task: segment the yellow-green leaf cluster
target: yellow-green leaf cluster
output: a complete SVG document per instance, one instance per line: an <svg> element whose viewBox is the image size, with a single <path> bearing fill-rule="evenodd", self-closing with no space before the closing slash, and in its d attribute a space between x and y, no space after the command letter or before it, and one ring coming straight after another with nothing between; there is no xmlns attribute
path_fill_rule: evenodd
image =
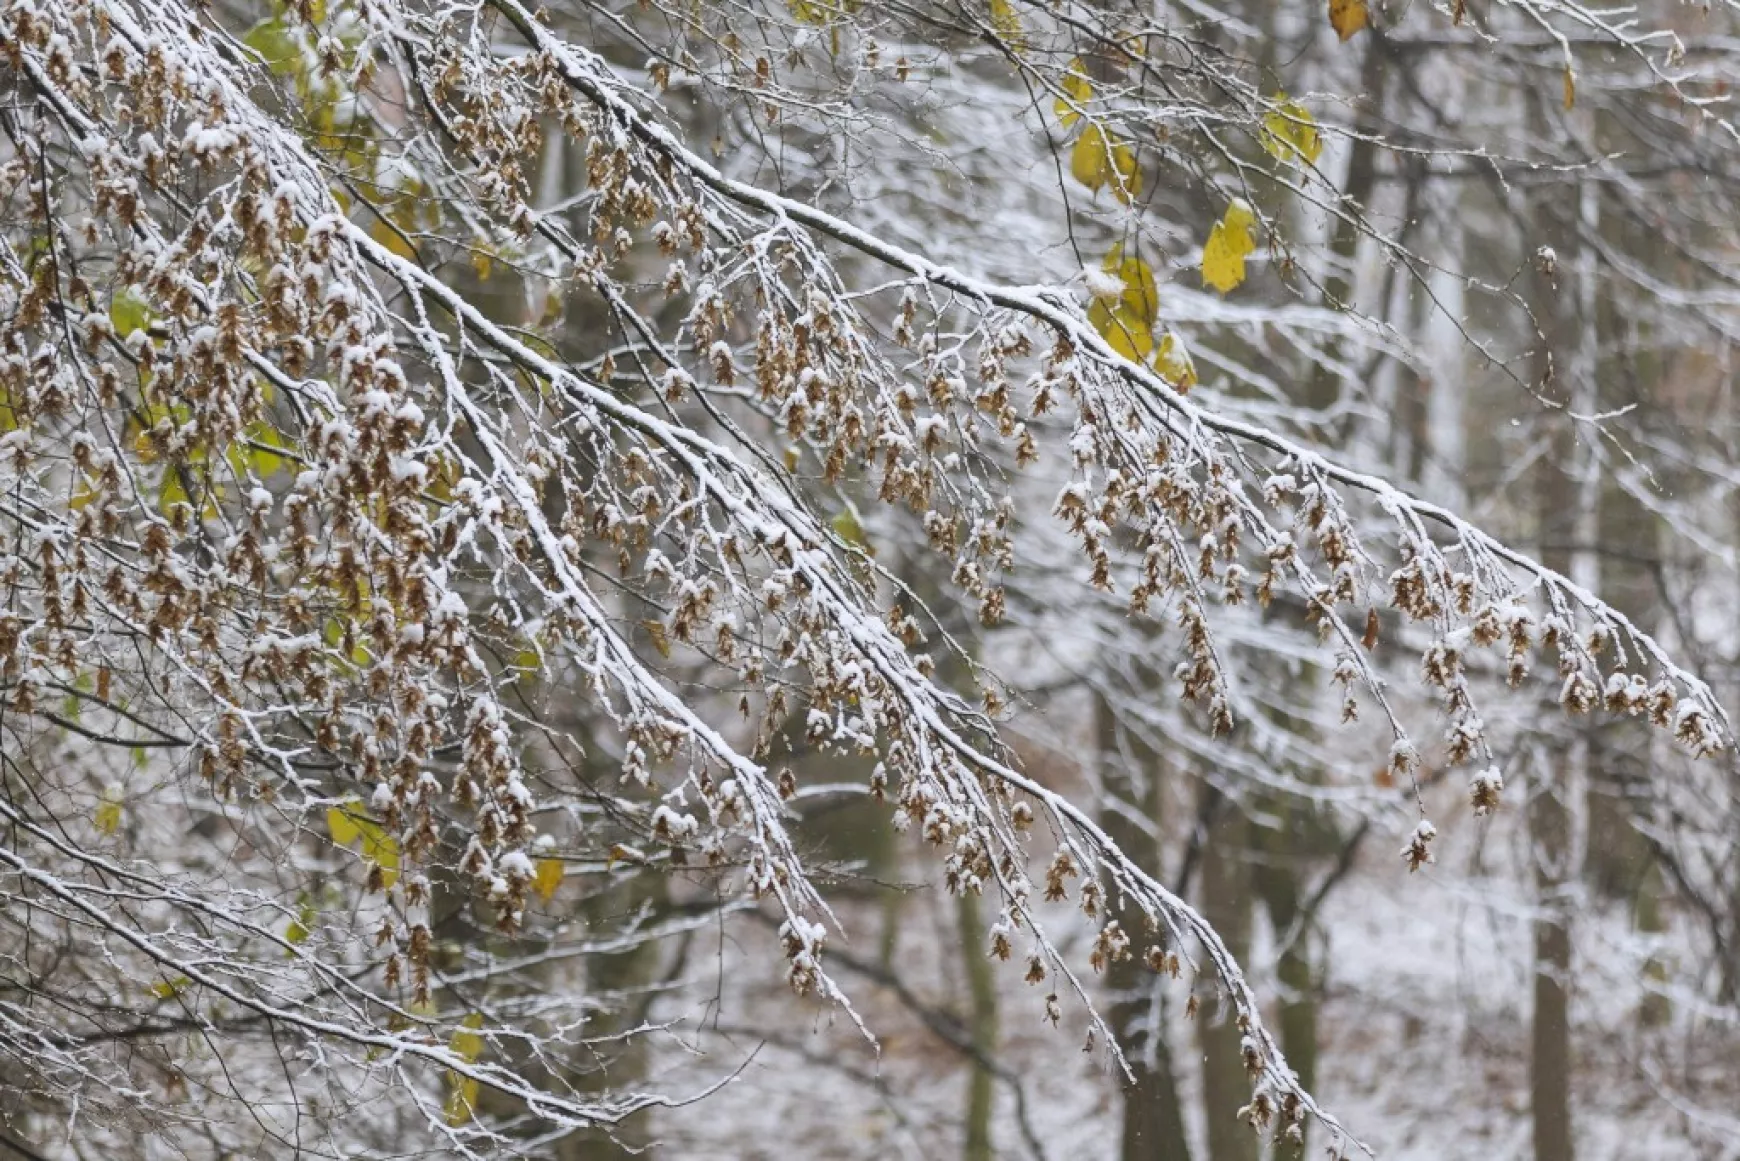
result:
<svg viewBox="0 0 1740 1161"><path fill-rule="evenodd" d="M993 31L1009 49L1020 53L1025 47L1022 23L1011 0L989 0L989 9Z"/></svg>
<svg viewBox="0 0 1740 1161"><path fill-rule="evenodd" d="M1088 119L1070 151L1070 172L1077 181L1095 191L1109 186L1117 200L1130 205L1141 192L1141 173L1134 145L1099 122ZM1072 60L1059 84L1061 94L1054 100L1053 109L1061 125L1068 129L1083 121L1083 110L1093 97L1093 88L1082 61L1078 58Z"/></svg>
<svg viewBox="0 0 1740 1161"><path fill-rule="evenodd" d="M468 1123L472 1118L478 1101L479 1085L477 1081L450 1069L446 1075L449 1092L444 1107L445 1119L450 1126L457 1127ZM484 1023L481 1014L475 1012L466 1016L460 1029L456 1030L450 1042L450 1050L467 1064L474 1064L481 1056L485 1046L483 1038L477 1033Z"/></svg>
<svg viewBox="0 0 1740 1161"><path fill-rule="evenodd" d="M361 854L372 864L379 867L382 873L382 886L389 889L397 879L400 862L398 842L394 836L387 834L383 827L364 813L359 800L349 799L339 805L328 808L327 823L330 835L336 844L344 846L360 841Z"/></svg>
<svg viewBox="0 0 1740 1161"><path fill-rule="evenodd" d="M1157 283L1151 266L1137 254L1129 253L1120 245L1113 249L1103 263L1104 271L1115 278L1121 288L1117 292L1097 295L1088 312L1089 321L1118 353L1135 362L1145 361L1155 348L1153 328L1160 312Z"/></svg>
<svg viewBox="0 0 1740 1161"><path fill-rule="evenodd" d="M831 520L830 525L834 533L845 543L862 549L874 556L874 551L860 522L855 511L850 507L843 507Z"/></svg>
<svg viewBox="0 0 1740 1161"><path fill-rule="evenodd" d="M247 426L241 439L230 447L228 457L238 476L245 476L250 470L260 478L268 478L292 465L292 461L270 449L289 450L292 446L285 436L267 422L257 421Z"/></svg>
<svg viewBox="0 0 1740 1161"><path fill-rule="evenodd" d="M1141 191L1141 175L1133 146L1115 133L1091 122L1084 129L1071 151L1071 174L1082 184L1096 191L1109 186L1114 196L1125 204L1130 204Z"/></svg>
<svg viewBox="0 0 1740 1161"><path fill-rule="evenodd" d="M1300 103L1277 93L1274 104L1264 117L1260 140L1263 148L1276 159L1285 163L1315 164L1322 154L1323 146L1317 123L1308 109Z"/></svg>
<svg viewBox="0 0 1740 1161"><path fill-rule="evenodd" d="M1062 94L1054 102L1054 111L1060 123L1066 128L1073 126L1082 116L1081 109L1092 99L1093 91L1082 61L1076 57L1070 63L1060 83Z"/></svg>
<svg viewBox="0 0 1740 1161"><path fill-rule="evenodd" d="M855 12L859 6L858 0L788 0L790 10L794 18L801 23L814 26L829 25Z"/></svg>
<svg viewBox="0 0 1740 1161"><path fill-rule="evenodd" d="M115 294L111 300L109 312L111 323L117 336L124 339L149 326L153 317L149 307L130 287Z"/></svg>
<svg viewBox="0 0 1740 1161"><path fill-rule="evenodd" d="M97 830L104 835L114 835L119 828L122 818L124 791L119 783L112 783L105 790L94 812L93 822Z"/></svg>
<svg viewBox="0 0 1740 1161"><path fill-rule="evenodd" d="M167 1000L176 997L190 985L191 981L187 976L180 976L173 979L165 980L160 980L152 984L150 990L152 995L159 1000Z"/></svg>
<svg viewBox="0 0 1740 1161"><path fill-rule="evenodd" d="M297 914L286 927L284 937L287 942L293 945L300 945L308 939L318 918L317 913L310 899L305 894L300 896Z"/></svg>

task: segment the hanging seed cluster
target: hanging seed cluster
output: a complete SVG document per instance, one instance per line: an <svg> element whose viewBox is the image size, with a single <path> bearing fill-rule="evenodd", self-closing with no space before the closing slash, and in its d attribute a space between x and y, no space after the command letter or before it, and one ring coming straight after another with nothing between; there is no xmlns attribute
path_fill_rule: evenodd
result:
<svg viewBox="0 0 1740 1161"><path fill-rule="evenodd" d="M826 914L785 829L795 776L767 768L775 736L797 707L812 746L876 757L872 789L937 850L946 887L997 900L990 954L1005 960L1025 941L1026 979L1087 995L1039 921L1029 861L1041 860L1041 900L1074 905L1093 924L1092 971L1133 956L1169 974L1197 947L1241 1014L1255 1123L1293 1133L1315 1107L1284 1066L1235 963L1202 918L1128 861L1080 808L1024 777L996 737L997 688L986 682L982 712L939 683L916 602L885 602L865 543L819 515L819 488L853 486L914 522L984 626L1006 616L1021 469L1049 458L1069 474L1051 509L1078 546L1084 586L1127 594L1130 615L1166 624L1181 644L1174 689L1218 735L1233 729L1231 674L1213 628L1216 608L1292 594L1332 654L1350 720L1366 697L1393 730L1392 772L1411 778L1420 758L1371 663L1384 607L1429 635L1420 673L1449 716L1448 757L1481 766L1468 791L1476 810L1498 809L1503 786L1474 697L1477 659L1517 684L1548 654L1568 711L1642 715L1699 755L1726 744L1710 695L1607 606L1465 525L1265 432L1213 416L1113 350L1063 297L980 284L860 233L849 222L731 181L665 129L649 97L511 0L494 30L385 0L289 9L278 20L268 61L221 49L203 12L175 1L17 0L0 11L12 144L0 177L0 583L0 683L11 712L28 716L94 671L107 701L181 742L184 767L218 798L288 799L311 811L354 802L393 844L399 873L375 861L367 885L397 904L378 932L384 984L430 1000L430 882L444 851L507 933L521 926L535 875L537 799L522 769L521 718L505 693L528 668L595 706L619 729L622 784L639 789L648 843L699 857L784 912L780 938L792 988L843 1000L825 971ZM476 305L453 270L492 253L594 309L621 352L585 364ZM528 169L549 128L583 151L588 186L579 214L534 210ZM1147 917L1140 937L1107 920L1108 888ZM1403 856L1419 867L1436 832L1423 817ZM698 695L671 675L696 665L724 695ZM845 255L880 268L867 295L849 281Z"/></svg>

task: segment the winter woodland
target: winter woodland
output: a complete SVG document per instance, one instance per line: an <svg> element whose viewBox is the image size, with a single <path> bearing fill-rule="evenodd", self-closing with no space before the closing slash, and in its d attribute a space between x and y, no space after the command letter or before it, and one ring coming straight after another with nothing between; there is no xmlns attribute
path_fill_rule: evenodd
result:
<svg viewBox="0 0 1740 1161"><path fill-rule="evenodd" d="M0 1156L49 1159L652 1158L1740 1158L1740 773L1731 716L1740 677L1740 3L1727 0L721 0L0 0Z"/></svg>

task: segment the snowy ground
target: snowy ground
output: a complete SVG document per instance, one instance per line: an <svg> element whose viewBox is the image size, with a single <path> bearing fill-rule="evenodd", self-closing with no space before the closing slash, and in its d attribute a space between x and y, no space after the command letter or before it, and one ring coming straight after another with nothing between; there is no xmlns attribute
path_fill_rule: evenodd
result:
<svg viewBox="0 0 1740 1161"><path fill-rule="evenodd" d="M1388 841L1367 843L1358 866L1326 904L1331 959L1321 1025L1319 1097L1381 1158L1531 1158L1528 1094L1529 936L1524 893L1508 856L1517 819L1502 817L1483 834L1466 813L1443 824L1440 865L1409 876ZM843 1012L792 996L778 973L779 958L770 927L747 919L723 931L717 950L720 991L685 1011L686 1029L666 1040L658 1056L665 1089L698 1091L706 1081L739 1070L725 1090L687 1109L661 1114L657 1131L670 1156L689 1158L935 1158L959 1153L967 1067L963 1055L931 1032L892 991L834 962L840 980L881 1048L874 1051ZM1646 1033L1637 1019L1636 949L1623 914L1591 909L1580 917L1574 1020L1574 1113L1580 1161L1740 1157L1723 1111L1740 1109L1733 1030L1696 1018L1680 1003L1669 1025ZM1055 1030L1041 1018L1039 997L1012 964L1000 967L1000 1061L1019 1079L1037 1152L1027 1143L1009 1084L1000 1084L995 1136L999 1156L1115 1157L1120 1098L1102 1053L1081 1051L1085 1024L1076 1010ZM916 999L941 1011L967 1010L952 901L928 886L907 901L894 963ZM1181 1012L1186 983L1179 982L1170 1030L1199 1161L1207 1156L1195 1074L1195 1029ZM858 937L843 953L874 963L881 916L873 905L852 904L840 913ZM1273 989L1264 967L1266 935L1260 926L1251 964L1261 991Z"/></svg>

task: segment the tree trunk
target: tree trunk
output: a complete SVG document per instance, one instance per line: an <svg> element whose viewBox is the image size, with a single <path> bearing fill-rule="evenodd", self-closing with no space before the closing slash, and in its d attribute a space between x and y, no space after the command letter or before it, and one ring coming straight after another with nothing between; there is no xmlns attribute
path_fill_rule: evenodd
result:
<svg viewBox="0 0 1740 1161"><path fill-rule="evenodd" d="M1529 830L1534 852L1540 915L1534 925L1533 1016L1531 1042L1531 1102L1535 1161L1571 1161L1572 1143L1569 1092L1571 1057L1569 1038L1569 990L1571 967L1570 920L1563 896L1570 842L1570 815L1565 802L1566 782L1562 763L1547 757L1545 761L1553 775L1535 796L1529 808Z"/></svg>
<svg viewBox="0 0 1740 1161"><path fill-rule="evenodd" d="M1302 1087L1314 1089L1317 1048L1318 981L1309 953L1307 940L1302 932L1282 952L1277 963L1277 981L1280 987L1279 1026L1282 1051ZM1255 872L1256 891L1263 901L1278 939L1286 936L1300 916L1299 876L1289 867L1263 866Z"/></svg>
<svg viewBox="0 0 1740 1161"><path fill-rule="evenodd" d="M969 1034L976 1058L971 1067L968 1083L963 1156L966 1161L991 1161L994 1155L991 1128L994 1099L995 1076L987 1065L995 1057L997 1045L997 1010L994 969L986 948L986 936L979 910L979 896L964 891L957 898L957 910L965 972L969 993Z"/></svg>
<svg viewBox="0 0 1740 1161"><path fill-rule="evenodd" d="M1535 1161L1570 1161L1573 1155L1570 1098L1572 1059L1569 1018L1572 975L1571 896L1577 883L1573 807L1588 765L1588 740L1581 736L1568 740L1547 738L1535 749L1539 784L1527 807L1536 892L1531 1063L1532 1132ZM1535 261L1531 277L1536 316L1542 326L1536 376L1545 389L1586 412L1592 411L1595 365L1592 256L1585 256L1579 240L1578 219L1590 213L1580 202L1567 212L1563 205L1538 204L1534 226L1556 251L1554 262ZM1577 433L1563 416L1554 416L1553 451L1541 459L1536 475L1540 559L1548 566L1593 588L1595 563L1590 552L1595 496L1580 478Z"/></svg>
<svg viewBox="0 0 1740 1161"><path fill-rule="evenodd" d="M1116 919L1132 941L1132 957L1109 966L1106 984L1113 998L1107 1018L1134 1077L1123 1088L1120 1161L1189 1161L1190 1153L1167 1040L1164 980L1148 968L1144 952L1159 936L1149 930L1141 909L1122 903L1111 883L1105 886ZM1104 797L1100 821L1109 836L1142 871L1157 876L1162 872L1158 837L1160 822L1160 788L1164 759L1119 731L1111 706L1096 693L1095 719L1101 790Z"/></svg>
<svg viewBox="0 0 1740 1161"><path fill-rule="evenodd" d="M587 991L593 995L617 994L622 1000L616 1009L590 1017L585 1028L588 1038L617 1038L643 1020L642 1006L631 998L651 983L660 959L661 944L650 940L620 953L594 955L587 960ZM554 1161L652 1161L650 1118L642 1113L611 1128L583 1131L564 1138L553 1154ZM604 883L584 900L580 909L590 928L615 924L650 903L655 912L665 905L668 883L664 878L636 873L620 884ZM589 1068L574 1084L580 1092L621 1091L647 1075L650 1045L644 1036L611 1039L598 1050L610 1056L586 1061L576 1052L576 1060Z"/></svg>
<svg viewBox="0 0 1740 1161"><path fill-rule="evenodd" d="M1241 810L1212 787L1204 785L1207 829L1201 869L1203 917L1220 935L1229 953L1242 963L1248 957L1251 931L1251 877L1248 858L1249 825ZM1203 1093L1209 1151L1212 1161L1257 1161L1259 1138L1238 1116L1238 1110L1249 1103L1251 1088L1242 1057L1241 1036L1229 1004L1220 1003L1216 1012L1203 1014L1200 1035L1204 1055Z"/></svg>

